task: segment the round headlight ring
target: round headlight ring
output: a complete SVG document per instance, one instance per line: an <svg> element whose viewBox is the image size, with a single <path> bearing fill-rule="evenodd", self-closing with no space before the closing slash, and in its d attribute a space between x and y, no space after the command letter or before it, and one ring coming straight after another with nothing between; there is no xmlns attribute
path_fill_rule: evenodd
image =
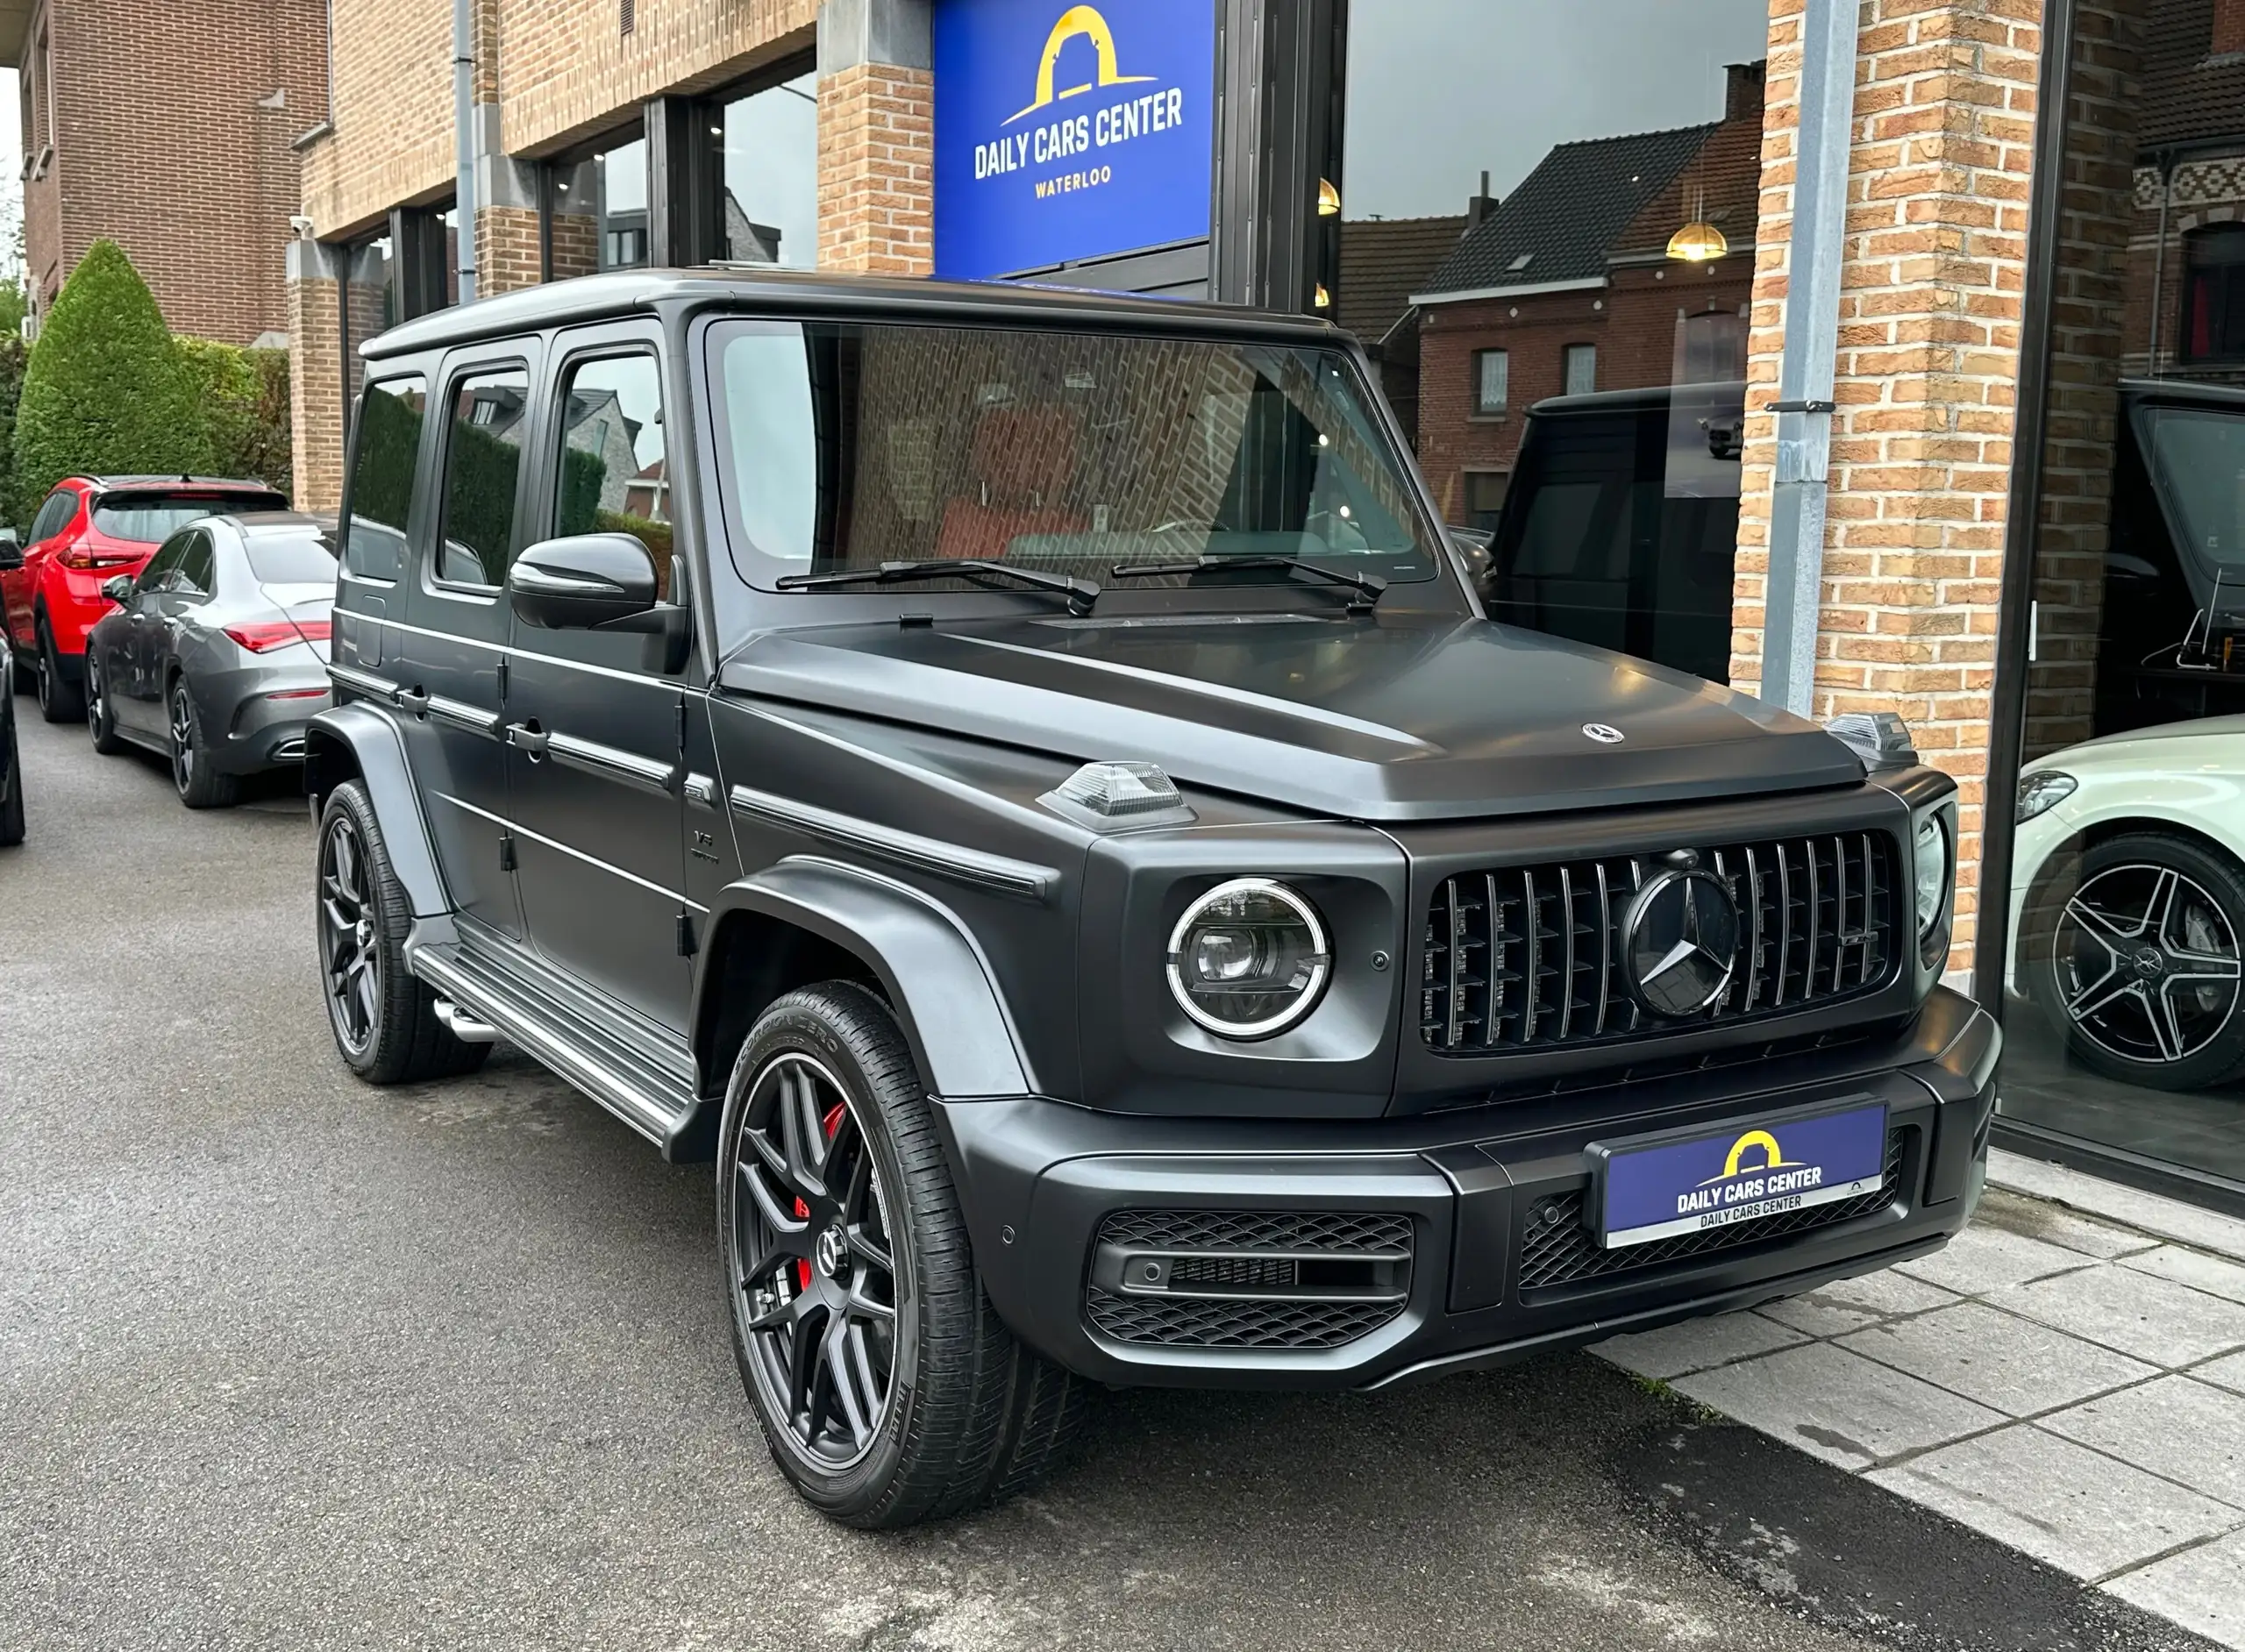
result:
<svg viewBox="0 0 2245 1652"><path fill-rule="evenodd" d="M1914 846L1914 898L1919 941L1922 943L1934 935L1948 909L1952 859L1948 830L1942 815L1928 815L1917 827Z"/></svg>
<svg viewBox="0 0 2245 1652"><path fill-rule="evenodd" d="M1318 1003L1331 975L1331 953L1327 930L1315 907L1307 898L1279 881L1263 878L1239 878L1220 884L1194 899L1171 932L1165 968L1172 995L1180 1009L1198 1025L1230 1041L1249 1041L1271 1037L1301 1022ZM1195 999L1184 976L1185 951L1189 938L1219 904L1260 900L1282 909L1305 933L1306 945L1301 949L1297 962L1307 965L1308 975L1281 1011L1249 1022L1232 1022L1213 1014Z"/></svg>

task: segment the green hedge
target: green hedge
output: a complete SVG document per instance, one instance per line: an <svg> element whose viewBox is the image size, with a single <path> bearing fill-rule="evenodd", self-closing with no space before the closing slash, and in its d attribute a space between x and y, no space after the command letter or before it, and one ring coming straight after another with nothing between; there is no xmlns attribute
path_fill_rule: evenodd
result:
<svg viewBox="0 0 2245 1652"><path fill-rule="evenodd" d="M14 435L16 509L24 521L59 480L74 474L208 472L215 463L210 426L198 401L197 380L173 340L150 291L119 246L107 239L96 241L59 294L29 354Z"/></svg>
<svg viewBox="0 0 2245 1652"><path fill-rule="evenodd" d="M293 481L289 397L289 359L286 351L246 349L209 339L182 336L174 341L196 389L204 416L215 471L223 475L262 481L283 494L290 493Z"/></svg>

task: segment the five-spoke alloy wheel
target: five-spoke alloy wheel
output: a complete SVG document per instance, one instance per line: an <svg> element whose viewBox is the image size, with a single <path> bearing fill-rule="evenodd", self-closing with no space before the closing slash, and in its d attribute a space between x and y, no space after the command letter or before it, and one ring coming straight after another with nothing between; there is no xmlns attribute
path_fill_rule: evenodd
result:
<svg viewBox="0 0 2245 1652"><path fill-rule="evenodd" d="M376 943L375 920L368 884L368 862L357 823L346 813L333 819L320 842L317 928L327 1000L335 1036L346 1056L365 1053L379 1030L381 990L381 954Z"/></svg>
<svg viewBox="0 0 2245 1652"><path fill-rule="evenodd" d="M2092 845L2081 857L2078 884L2042 918L2043 953L2029 983L2046 1011L2065 1032L2074 1057L2102 1074L2160 1088L2198 1089L2222 1082L2245 1067L2245 874L2205 847L2179 837L2143 832Z"/></svg>
<svg viewBox="0 0 2245 1652"><path fill-rule="evenodd" d="M896 1020L880 999L859 983L834 981L788 993L763 1010L733 1064L720 1133L716 1191L719 1245L739 1368L776 1465L807 1500L837 1520L863 1527L897 1527L1004 1497L1041 1476L1081 1414L1081 1385L1018 1342L999 1319L985 1292L937 1135L927 1086Z"/></svg>

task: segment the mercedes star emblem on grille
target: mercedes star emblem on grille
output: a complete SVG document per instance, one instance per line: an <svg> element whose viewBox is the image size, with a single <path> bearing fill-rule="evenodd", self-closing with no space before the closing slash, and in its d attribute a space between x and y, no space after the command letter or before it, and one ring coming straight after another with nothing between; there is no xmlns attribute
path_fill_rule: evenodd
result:
<svg viewBox="0 0 2245 1652"><path fill-rule="evenodd" d="M1625 918L1623 972L1634 997L1650 1014L1679 1020L1710 1009L1729 987L1737 966L1742 921L1735 902L1725 883L1707 871L1667 871L1648 881L1635 897Z"/></svg>
<svg viewBox="0 0 2245 1652"><path fill-rule="evenodd" d="M1583 725L1582 732L1592 740L1603 744L1614 744L1621 743L1625 737L1622 732L1610 725L1593 723Z"/></svg>

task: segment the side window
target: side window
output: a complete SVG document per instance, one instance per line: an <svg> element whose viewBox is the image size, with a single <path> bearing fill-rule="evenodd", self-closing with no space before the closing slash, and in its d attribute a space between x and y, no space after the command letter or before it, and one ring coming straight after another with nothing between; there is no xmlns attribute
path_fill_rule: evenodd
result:
<svg viewBox="0 0 2245 1652"><path fill-rule="evenodd" d="M34 544L44 541L61 530L74 514L78 496L68 491L58 490L49 495L37 514L29 530L29 542Z"/></svg>
<svg viewBox="0 0 2245 1652"><path fill-rule="evenodd" d="M584 360L570 367L562 384L553 532L558 536L597 532L628 532L638 538L653 554L662 600L667 600L673 545L659 363L650 353Z"/></svg>
<svg viewBox="0 0 2245 1652"><path fill-rule="evenodd" d="M519 479L528 420L529 383L525 371L510 368L468 374L453 381L445 460L443 511L433 574L441 582L488 588L501 586L514 547Z"/></svg>
<svg viewBox="0 0 2245 1652"><path fill-rule="evenodd" d="M175 535L162 545L143 567L136 580L136 593L142 595L152 595L164 591L178 569L182 556L190 536L183 532Z"/></svg>
<svg viewBox="0 0 2245 1652"><path fill-rule="evenodd" d="M344 566L355 575L393 581L400 577L410 509L413 496L428 396L427 379L418 374L381 381L369 384L360 401L348 506L350 515L344 529Z"/></svg>
<svg viewBox="0 0 2245 1652"><path fill-rule="evenodd" d="M171 582L171 588L182 595L208 596L215 592L214 546L210 535L204 530L193 530L182 536L183 543L176 575Z"/></svg>

